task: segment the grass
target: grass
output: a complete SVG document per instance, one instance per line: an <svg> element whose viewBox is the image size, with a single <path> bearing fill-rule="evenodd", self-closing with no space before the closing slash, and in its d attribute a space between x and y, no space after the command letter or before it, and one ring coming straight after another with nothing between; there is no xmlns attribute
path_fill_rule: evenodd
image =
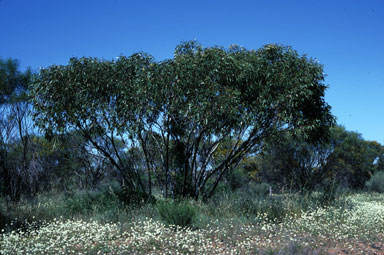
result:
<svg viewBox="0 0 384 255"><path fill-rule="evenodd" d="M108 191L100 191L100 194L92 194L92 206L87 205L86 210L82 206L71 210L74 196L81 202L86 193L80 192L71 197L56 197L54 204L50 195L41 195L34 204L23 202L8 211L18 216L18 221L27 221L22 228L13 228L9 224L2 231L0 238L0 254L216 254L347 254L379 254L384 252L384 205L384 194L368 193L344 194L326 205L319 204L317 198L323 194L316 193L306 194L288 194L274 195L271 199L267 196L252 196L252 194L239 192L219 195L206 203L193 201L183 204L180 211L174 204L164 201L160 202L168 214L186 215L193 218L188 227L182 227L166 221L159 211L158 205L146 204L139 206L127 206L112 196L108 197L108 203L104 203L103 193ZM189 207L194 208L191 215Z"/></svg>

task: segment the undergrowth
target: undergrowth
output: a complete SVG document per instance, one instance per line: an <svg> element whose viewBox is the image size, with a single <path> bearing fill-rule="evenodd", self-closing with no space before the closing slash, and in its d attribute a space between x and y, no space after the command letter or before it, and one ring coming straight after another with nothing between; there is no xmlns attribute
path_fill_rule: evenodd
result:
<svg viewBox="0 0 384 255"><path fill-rule="evenodd" d="M377 240L382 240L384 231L384 196L377 193L335 194L325 204L322 200L326 195L321 192L310 192L275 194L270 195L265 191L239 190L235 192L218 194L208 201L183 201L163 200L159 196L156 203L127 204L119 197L115 188L107 186L97 191L76 191L71 194L41 194L33 201L24 200L7 208L1 203L1 216L7 224L3 227L0 240L1 254L64 254L73 253L94 254L98 252L105 254L122 254L126 253L143 254L173 254L177 252L184 254L231 254L236 250L235 254L327 254L327 249L341 244L352 251L357 244Z"/></svg>

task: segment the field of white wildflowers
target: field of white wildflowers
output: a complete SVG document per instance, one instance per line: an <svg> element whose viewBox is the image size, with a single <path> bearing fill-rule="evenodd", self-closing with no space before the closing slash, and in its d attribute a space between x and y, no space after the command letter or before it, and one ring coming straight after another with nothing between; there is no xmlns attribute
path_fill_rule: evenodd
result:
<svg viewBox="0 0 384 255"><path fill-rule="evenodd" d="M3 229L0 238L0 254L147 254L384 254L384 195L363 193L348 196L351 205L349 209L333 207L318 208L307 212L297 212L287 217L281 222L275 223L269 219L267 215L254 216L259 218L254 224L233 222L229 219L226 223L210 222L199 228L182 228L161 223L150 218L146 218L128 223L102 223L94 221L56 219L52 221L40 223L38 227L31 224L21 230L8 232Z"/></svg>

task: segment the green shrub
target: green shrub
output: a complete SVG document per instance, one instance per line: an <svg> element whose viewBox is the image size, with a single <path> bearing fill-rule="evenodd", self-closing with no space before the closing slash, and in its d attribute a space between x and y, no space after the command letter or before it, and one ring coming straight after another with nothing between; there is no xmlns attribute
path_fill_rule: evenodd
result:
<svg viewBox="0 0 384 255"><path fill-rule="evenodd" d="M68 194L64 200L65 207L68 212L72 215L94 213L102 212L110 210L115 210L116 208L121 206L121 202L119 199L118 194L116 194L112 186L106 186L97 191L76 191L72 193Z"/></svg>
<svg viewBox="0 0 384 255"><path fill-rule="evenodd" d="M175 225L183 227L187 227L191 226L194 222L196 218L197 214L197 209L193 206L187 201L174 201L167 200L165 201L157 201L156 206L160 215L161 219L166 223L171 225Z"/></svg>
<svg viewBox="0 0 384 255"><path fill-rule="evenodd" d="M146 193L145 192L135 191L125 186L119 186L113 185L115 186L111 186L111 187L113 191L117 196L120 201L127 205L143 205L146 203L155 203L156 199L152 196L150 196Z"/></svg>
<svg viewBox="0 0 384 255"><path fill-rule="evenodd" d="M325 182L321 188L320 187L319 192L315 192L309 191L313 194L319 194L316 198L317 207L318 206L322 207L336 205L337 202L340 197L341 193L338 188L337 184L333 181L329 181L331 182Z"/></svg>
<svg viewBox="0 0 384 255"><path fill-rule="evenodd" d="M374 192L384 193L384 171L383 171L375 173L372 177L371 177L369 181L367 181L365 185L368 190Z"/></svg>
<svg viewBox="0 0 384 255"><path fill-rule="evenodd" d="M289 214L288 209L280 198L264 199L259 198L251 200L246 198L239 200L238 206L242 213L248 216L252 217L256 215L264 217L262 219L272 222L281 222Z"/></svg>
<svg viewBox="0 0 384 255"><path fill-rule="evenodd" d="M227 182L232 192L233 191L234 191L241 188L245 186L250 182L250 178L249 174L240 169L236 169L231 171L230 171L226 177Z"/></svg>
<svg viewBox="0 0 384 255"><path fill-rule="evenodd" d="M92 210L92 205L91 200L87 192L83 191L78 191L67 195L66 199L64 200L65 208L71 215L78 214L84 214Z"/></svg>
<svg viewBox="0 0 384 255"><path fill-rule="evenodd" d="M269 192L271 185L267 183L263 182L261 183L249 183L248 187L249 191L250 194L258 196L265 196L269 194Z"/></svg>

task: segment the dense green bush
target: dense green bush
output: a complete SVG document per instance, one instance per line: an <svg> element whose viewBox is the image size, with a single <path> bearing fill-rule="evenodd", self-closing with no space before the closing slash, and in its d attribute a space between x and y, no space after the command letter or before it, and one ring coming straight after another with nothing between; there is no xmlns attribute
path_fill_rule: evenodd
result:
<svg viewBox="0 0 384 255"><path fill-rule="evenodd" d="M148 194L144 192L136 191L131 189L126 186L110 186L113 191L113 193L117 195L118 199L122 202L127 205L142 205L146 203L155 203L156 199Z"/></svg>
<svg viewBox="0 0 384 255"><path fill-rule="evenodd" d="M65 207L68 212L73 215L74 214L84 214L90 211L91 211L93 205L92 204L92 200L87 192L83 191L79 191L67 195L65 200L64 201Z"/></svg>
<svg viewBox="0 0 384 255"><path fill-rule="evenodd" d="M190 227L194 222L196 218L198 212L196 208L187 201L176 201L166 200L164 201L157 201L156 206L161 218L164 222L168 224L175 225L183 227Z"/></svg>
<svg viewBox="0 0 384 255"><path fill-rule="evenodd" d="M107 186L97 191L76 191L67 195L64 201L65 205L65 208L69 211L71 215L82 214L86 214L92 212L104 211L112 209L121 206L121 203L118 196L110 186Z"/></svg>
<svg viewBox="0 0 384 255"><path fill-rule="evenodd" d="M365 187L370 191L384 193L384 171L381 171L376 173L366 182Z"/></svg>
<svg viewBox="0 0 384 255"><path fill-rule="evenodd" d="M242 169L241 168L239 169L235 169L230 171L225 177L225 181L227 185L229 185L230 190L233 191L247 186L250 182L250 178L249 174Z"/></svg>

